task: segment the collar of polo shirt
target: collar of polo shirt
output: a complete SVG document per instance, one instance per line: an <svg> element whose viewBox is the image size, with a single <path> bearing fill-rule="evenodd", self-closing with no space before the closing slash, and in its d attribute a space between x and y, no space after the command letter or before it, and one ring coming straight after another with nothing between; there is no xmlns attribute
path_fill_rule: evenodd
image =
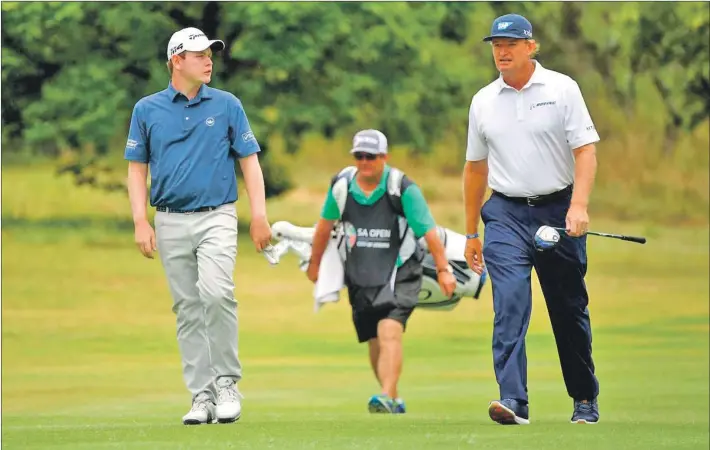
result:
<svg viewBox="0 0 710 450"><path fill-rule="evenodd" d="M212 94L208 85L202 84L199 89L197 94L191 103L195 103L205 99L212 99ZM171 82L169 82L168 87L168 91L171 97L171 101L175 102L179 96L183 94L175 89Z"/></svg>
<svg viewBox="0 0 710 450"><path fill-rule="evenodd" d="M521 90L526 88L533 84L545 84L548 82L547 71L538 61L534 61L535 67L534 71L530 79ZM497 79L498 93L502 92L503 89L515 89L505 83L501 74L499 78Z"/></svg>

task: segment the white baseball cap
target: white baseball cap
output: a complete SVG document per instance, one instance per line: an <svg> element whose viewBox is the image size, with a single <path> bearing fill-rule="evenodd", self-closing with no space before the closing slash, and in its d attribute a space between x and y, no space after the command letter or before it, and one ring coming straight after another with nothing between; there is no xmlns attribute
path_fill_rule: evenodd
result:
<svg viewBox="0 0 710 450"><path fill-rule="evenodd" d="M209 40L205 34L200 30L193 27L189 27L176 32L172 35L167 48L167 59L170 60L171 56L187 51L193 51L200 52L210 48L214 51L219 51L224 50L225 46L224 42L220 40Z"/></svg>
<svg viewBox="0 0 710 450"><path fill-rule="evenodd" d="M353 139L353 147L350 153L362 152L374 154L387 154L388 150L388 144L386 136L378 130L372 129L365 129L367 130L362 130L356 133Z"/></svg>

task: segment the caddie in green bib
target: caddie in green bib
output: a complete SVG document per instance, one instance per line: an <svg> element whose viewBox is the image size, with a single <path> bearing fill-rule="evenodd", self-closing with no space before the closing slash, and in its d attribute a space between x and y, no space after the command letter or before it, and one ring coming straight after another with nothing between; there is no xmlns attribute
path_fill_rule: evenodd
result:
<svg viewBox="0 0 710 450"><path fill-rule="evenodd" d="M401 171L388 165L387 138L378 130L362 130L355 135L351 152L356 164L342 170L332 178L313 241L312 252L307 274L311 281L317 281L321 260L331 232L337 222L341 222L345 241L341 248L345 271L345 281L353 314L353 320L359 343L368 342L372 367L382 392L371 397L367 406L370 412L393 413L404 413L406 409L396 390L402 364L402 337L408 319L416 306L422 282L422 258L424 254L417 241L423 237L436 264L438 282L443 292L451 296L456 283L437 232L435 222L419 187Z"/></svg>

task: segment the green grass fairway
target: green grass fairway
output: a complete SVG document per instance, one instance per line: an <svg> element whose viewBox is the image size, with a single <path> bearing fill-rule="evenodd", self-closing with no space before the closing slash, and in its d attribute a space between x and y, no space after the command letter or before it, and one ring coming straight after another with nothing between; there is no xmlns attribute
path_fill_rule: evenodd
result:
<svg viewBox="0 0 710 450"><path fill-rule="evenodd" d="M14 202L12 191L3 186L2 276L2 449L325 449L455 449L707 449L709 420L708 229L675 229L636 224L595 221L595 230L647 235L650 241L644 246L601 238L589 237L589 286L594 334L594 354L601 387L601 422L595 426L570 425L572 401L567 397L543 299L535 283L533 318L527 342L532 425L525 427L501 427L487 418L487 403L497 396L490 349L492 317L490 284L479 301L466 300L452 312L415 312L405 338L405 366L400 389L410 412L403 416L372 416L367 413L366 400L378 390L367 361L365 346L357 345L346 298L314 315L310 294L312 288L291 255L273 269L242 235L236 278L240 320L240 348L245 377L240 386L245 397L243 417L237 424L184 427L179 420L189 408L189 395L184 388L167 285L159 261L143 259L132 244L132 230L117 226L106 232L80 217L72 222L60 217L32 218L33 210ZM128 202L87 198L96 205L105 204L106 217L128 217ZM273 212L271 220L289 219Z"/></svg>
<svg viewBox="0 0 710 450"><path fill-rule="evenodd" d="M365 401L378 390L367 364L365 347L356 344L345 301L313 314L308 282L290 257L273 269L243 241L236 279L241 325L241 354L244 366L244 415L238 424L186 428L179 423L190 402L183 387L168 293L159 262L144 260L131 245L130 233L91 239L65 230L60 236L39 229L26 234L19 228L3 232L2 441L4 449L56 448L77 449L124 448L458 448L708 448L708 337L707 232L662 230L646 247L601 239L591 240L589 286L593 300L594 348L602 392L600 399L602 420L596 427L569 425L571 405L564 388L542 297L537 290L529 342L531 427L501 427L488 421L486 403L497 395L490 359L491 310L489 286L478 302L466 301L452 312L416 312L407 333L405 370L401 385L411 413L395 417L369 416Z"/></svg>

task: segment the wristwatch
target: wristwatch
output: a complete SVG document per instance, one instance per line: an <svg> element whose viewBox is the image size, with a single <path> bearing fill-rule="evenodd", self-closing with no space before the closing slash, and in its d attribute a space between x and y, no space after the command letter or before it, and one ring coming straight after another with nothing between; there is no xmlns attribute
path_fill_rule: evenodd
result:
<svg viewBox="0 0 710 450"><path fill-rule="evenodd" d="M437 269L437 275L440 273L444 272L448 272L453 274L453 267L449 264L447 264L446 268Z"/></svg>

